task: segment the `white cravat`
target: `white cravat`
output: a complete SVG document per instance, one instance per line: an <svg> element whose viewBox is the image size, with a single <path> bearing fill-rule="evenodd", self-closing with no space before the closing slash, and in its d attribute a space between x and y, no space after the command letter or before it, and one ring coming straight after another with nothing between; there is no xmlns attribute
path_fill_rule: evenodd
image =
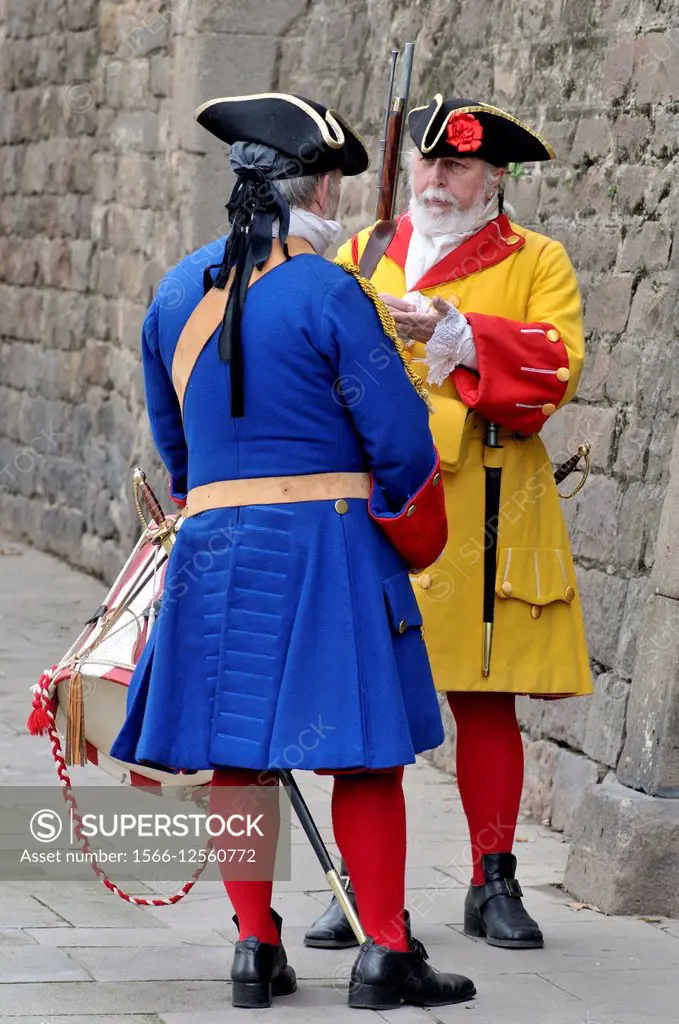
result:
<svg viewBox="0 0 679 1024"><path fill-rule="evenodd" d="M342 232L342 225L333 220L327 220L312 212L294 206L290 212L290 222L289 235L299 237L310 243L318 255L323 255L328 248L337 242ZM276 220L273 225L273 236L277 238L280 223Z"/></svg>

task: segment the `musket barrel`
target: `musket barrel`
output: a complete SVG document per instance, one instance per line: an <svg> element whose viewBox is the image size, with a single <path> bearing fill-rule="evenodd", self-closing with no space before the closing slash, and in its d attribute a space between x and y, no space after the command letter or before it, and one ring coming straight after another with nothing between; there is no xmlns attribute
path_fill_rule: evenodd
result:
<svg viewBox="0 0 679 1024"><path fill-rule="evenodd" d="M403 137L405 133L405 119L407 116L407 102L409 97L414 57L415 44L411 42L405 44L404 53L399 90L399 95L403 101L403 116L401 128L401 134L399 140L396 167L396 177L394 185L392 201L392 213L395 207L403 144Z"/></svg>
<svg viewBox="0 0 679 1024"><path fill-rule="evenodd" d="M382 136L380 144L379 164L378 168L376 189L377 193L377 201L375 219L378 219L379 200L382 183L389 118L391 110L393 93L397 63L399 55L399 50L391 50L391 64L385 106L385 112Z"/></svg>

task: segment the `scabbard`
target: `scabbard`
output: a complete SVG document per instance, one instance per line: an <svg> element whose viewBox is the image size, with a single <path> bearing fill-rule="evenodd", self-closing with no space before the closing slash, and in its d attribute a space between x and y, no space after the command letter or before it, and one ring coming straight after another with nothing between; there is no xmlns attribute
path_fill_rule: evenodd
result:
<svg viewBox="0 0 679 1024"><path fill-rule="evenodd" d="M496 424L487 423L484 451L485 485L484 561L483 596L483 630L482 675L487 678L490 673L495 601L495 584L497 560L499 515L502 471L503 450L499 442L499 431Z"/></svg>

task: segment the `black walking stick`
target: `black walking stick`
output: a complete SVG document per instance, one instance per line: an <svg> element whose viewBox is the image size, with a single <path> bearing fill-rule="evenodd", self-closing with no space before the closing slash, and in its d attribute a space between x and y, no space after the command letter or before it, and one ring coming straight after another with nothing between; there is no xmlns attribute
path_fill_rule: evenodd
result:
<svg viewBox="0 0 679 1024"><path fill-rule="evenodd" d="M359 919L347 895L339 874L335 868L318 829L313 819L304 799L290 770L280 770L280 775L285 785L289 787L291 803L325 874L326 879L345 915L360 945L366 942L367 938Z"/></svg>

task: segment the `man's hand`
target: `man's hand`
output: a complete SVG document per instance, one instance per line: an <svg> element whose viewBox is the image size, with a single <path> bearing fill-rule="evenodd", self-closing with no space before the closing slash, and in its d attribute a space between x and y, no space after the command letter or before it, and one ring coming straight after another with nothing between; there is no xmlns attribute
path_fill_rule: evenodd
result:
<svg viewBox="0 0 679 1024"><path fill-rule="evenodd" d="M453 307L439 296L432 298L430 307L425 311L419 311L413 303L405 301L387 293L380 293L380 297L388 307L394 318L399 336L412 342L419 341L426 344L430 339L436 327L440 321Z"/></svg>

